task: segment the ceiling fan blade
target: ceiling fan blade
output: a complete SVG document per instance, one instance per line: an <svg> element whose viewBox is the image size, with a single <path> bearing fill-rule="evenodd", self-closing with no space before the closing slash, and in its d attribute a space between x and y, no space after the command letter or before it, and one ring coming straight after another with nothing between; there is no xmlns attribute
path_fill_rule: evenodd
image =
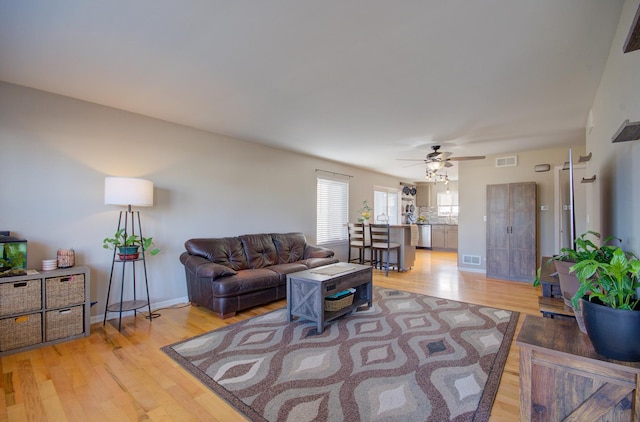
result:
<svg viewBox="0 0 640 422"><path fill-rule="evenodd" d="M452 155L452 153L450 152L440 152L438 158L442 159L446 159Z"/></svg>
<svg viewBox="0 0 640 422"><path fill-rule="evenodd" d="M449 160L445 161L444 167L450 168L448 167L453 167L453 164L449 162Z"/></svg>
<svg viewBox="0 0 640 422"><path fill-rule="evenodd" d="M463 157L452 157L448 159L451 161L462 161L475 160L484 159L487 157L483 156L465 156Z"/></svg>
<svg viewBox="0 0 640 422"><path fill-rule="evenodd" d="M424 162L420 162L420 163L411 164L404 166L401 167L403 168L413 167L415 166L422 165L426 164Z"/></svg>

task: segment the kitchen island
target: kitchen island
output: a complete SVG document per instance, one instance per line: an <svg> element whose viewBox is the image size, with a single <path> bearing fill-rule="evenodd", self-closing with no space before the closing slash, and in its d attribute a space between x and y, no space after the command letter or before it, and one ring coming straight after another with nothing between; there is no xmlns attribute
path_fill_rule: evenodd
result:
<svg viewBox="0 0 640 422"><path fill-rule="evenodd" d="M411 269L415 262L415 252L419 234L417 225L403 224L398 225L390 225L390 235L391 241L400 244L399 253L399 271L406 271ZM396 262L395 256L396 250L391 252L390 262Z"/></svg>
<svg viewBox="0 0 640 422"><path fill-rule="evenodd" d="M403 272L411 269L415 262L415 252L419 234L417 225L405 224L392 225L390 227L390 238L391 242L400 244L399 250L392 250L389 262L399 262L399 271ZM367 245L370 245L370 234L368 229L365 225L365 237ZM370 259L370 249L367 249L365 259ZM395 256L399 253L399 259Z"/></svg>

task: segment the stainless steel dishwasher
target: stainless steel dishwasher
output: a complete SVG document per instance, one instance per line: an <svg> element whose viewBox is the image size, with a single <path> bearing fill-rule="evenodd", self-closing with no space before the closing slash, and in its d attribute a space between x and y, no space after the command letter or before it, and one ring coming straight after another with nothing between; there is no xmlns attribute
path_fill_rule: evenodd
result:
<svg viewBox="0 0 640 422"><path fill-rule="evenodd" d="M431 248L431 225L429 224L420 224L419 227L419 239L417 247L427 248Z"/></svg>

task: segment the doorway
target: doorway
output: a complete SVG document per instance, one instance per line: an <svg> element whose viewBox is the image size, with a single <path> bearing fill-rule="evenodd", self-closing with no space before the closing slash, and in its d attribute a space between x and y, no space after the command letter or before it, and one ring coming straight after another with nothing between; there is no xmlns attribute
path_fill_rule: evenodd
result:
<svg viewBox="0 0 640 422"><path fill-rule="evenodd" d="M570 200L569 170L559 166L555 168L555 192L556 196L555 205L555 253L559 253L561 248L571 248L571 229L570 225L572 212ZM586 232L588 218L586 212L586 184L580 182L585 176L586 165L582 164L573 165L574 175L574 191L575 227L575 238Z"/></svg>

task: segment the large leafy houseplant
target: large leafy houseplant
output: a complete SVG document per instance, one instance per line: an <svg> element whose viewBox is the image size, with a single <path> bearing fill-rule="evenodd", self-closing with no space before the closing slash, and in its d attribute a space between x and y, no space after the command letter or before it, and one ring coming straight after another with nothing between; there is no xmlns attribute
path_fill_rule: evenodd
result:
<svg viewBox="0 0 640 422"><path fill-rule="evenodd" d="M147 238L136 235L126 233L124 229L120 229L115 233L113 237L108 237L103 240L103 248L113 250L117 248L134 247L142 247L144 251L154 255L158 254L161 250L158 248L153 248L153 238Z"/></svg>
<svg viewBox="0 0 640 422"><path fill-rule="evenodd" d="M577 263L571 267L580 282L580 286L571 301L574 307L581 306L586 331L596 352L608 358L625 361L640 361L640 301L638 297L638 292L640 288L640 261L635 254L623 251L620 247L614 249L610 262L600 262L594 259L585 260Z"/></svg>
<svg viewBox="0 0 640 422"><path fill-rule="evenodd" d="M575 263L589 260L593 260L604 263L610 262L617 247L609 244L614 240L621 241L617 237L610 236L605 239L602 246L597 246L594 242L587 238L588 234L600 240L601 234L593 231L588 231L575 239L575 247L571 248L567 247L560 249L560 253L549 259L546 264L548 264L554 261L565 261ZM541 267L539 267L532 285L536 287L540 285Z"/></svg>
<svg viewBox="0 0 640 422"><path fill-rule="evenodd" d="M614 309L634 310L638 304L640 300L637 296L637 290L640 286L640 261L636 255L616 247L612 253L612 258L607 262L602 262L595 259L589 259L578 262L570 268L575 273L580 283L580 287L572 299L573 306L577 306L581 298L586 295L590 301L594 298L598 299L602 304Z"/></svg>

